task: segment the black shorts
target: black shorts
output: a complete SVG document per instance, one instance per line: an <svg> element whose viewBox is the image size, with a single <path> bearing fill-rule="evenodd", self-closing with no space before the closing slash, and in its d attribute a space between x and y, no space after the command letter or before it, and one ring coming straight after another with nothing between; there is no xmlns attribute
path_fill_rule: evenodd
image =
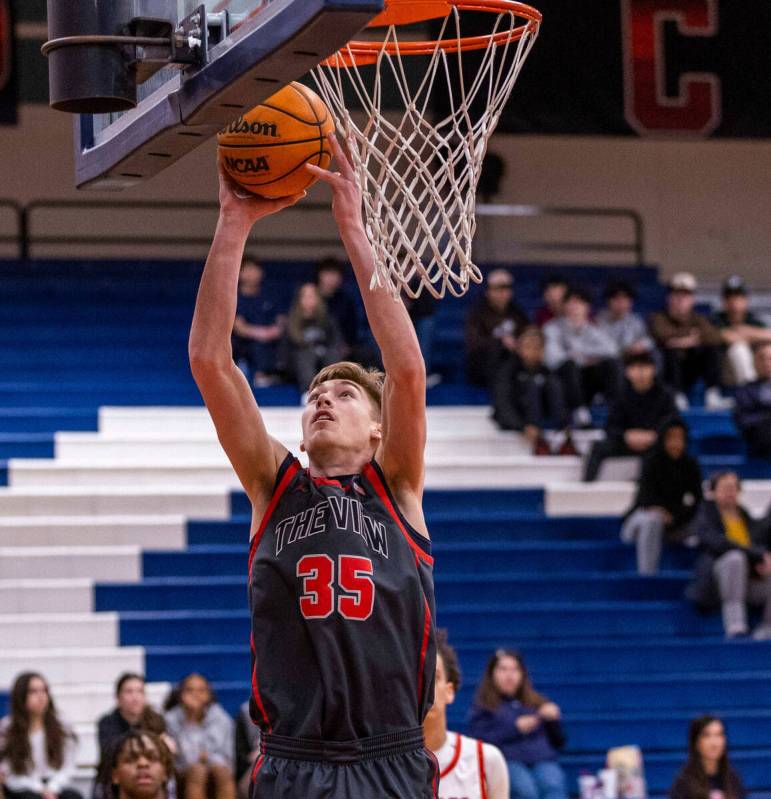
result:
<svg viewBox="0 0 771 799"><path fill-rule="evenodd" d="M261 735L260 750L252 775L249 799L435 799L438 795L439 769L435 756L425 748L422 728L347 742L322 742L265 734Z"/></svg>

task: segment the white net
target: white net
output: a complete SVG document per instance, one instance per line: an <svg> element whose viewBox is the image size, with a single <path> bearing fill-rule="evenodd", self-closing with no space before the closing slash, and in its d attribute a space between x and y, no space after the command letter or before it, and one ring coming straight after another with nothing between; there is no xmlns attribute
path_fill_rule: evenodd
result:
<svg viewBox="0 0 771 799"><path fill-rule="evenodd" d="M409 41L403 26L386 27L380 47L367 59L355 42L313 71L317 87L336 118L363 190L366 227L375 254L376 272L372 281L397 295L402 291L414 298L425 289L436 297L464 295L471 282L481 283L482 275L472 258L472 242L476 226L475 213L476 191L488 142L538 32L539 13L517 3L496 2L496 12L483 14L490 33L473 37L478 47L465 53L461 43L466 4L451 2L450 14L436 22L439 31L433 43ZM535 13L535 19L520 15L520 8Z"/></svg>

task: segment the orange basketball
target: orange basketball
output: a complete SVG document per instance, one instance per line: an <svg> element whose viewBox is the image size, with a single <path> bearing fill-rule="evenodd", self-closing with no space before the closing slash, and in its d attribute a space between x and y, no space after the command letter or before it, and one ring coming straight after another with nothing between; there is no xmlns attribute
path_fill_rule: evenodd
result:
<svg viewBox="0 0 771 799"><path fill-rule="evenodd" d="M299 193L318 180L302 167L308 163L327 169L331 159L326 137L334 128L334 121L328 108L317 94L300 83L292 82L264 102L233 122L218 134L218 158L226 173L241 186L251 192L269 198L277 198Z"/></svg>

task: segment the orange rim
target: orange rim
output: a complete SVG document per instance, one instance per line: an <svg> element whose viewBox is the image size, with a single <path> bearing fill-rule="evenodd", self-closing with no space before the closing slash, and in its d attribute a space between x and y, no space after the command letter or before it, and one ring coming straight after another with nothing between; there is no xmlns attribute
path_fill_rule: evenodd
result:
<svg viewBox="0 0 771 799"><path fill-rule="evenodd" d="M497 13L510 13L527 21L507 30L492 34L441 40L393 42L354 40L335 54L321 62L324 66L336 68L374 64L381 53L404 56L430 55L437 50L447 52L468 51L485 49L492 44L501 44L521 39L528 32L536 34L542 20L542 14L534 8L514 0L386 0L386 9L369 23L368 28L399 26L448 16L452 10Z"/></svg>

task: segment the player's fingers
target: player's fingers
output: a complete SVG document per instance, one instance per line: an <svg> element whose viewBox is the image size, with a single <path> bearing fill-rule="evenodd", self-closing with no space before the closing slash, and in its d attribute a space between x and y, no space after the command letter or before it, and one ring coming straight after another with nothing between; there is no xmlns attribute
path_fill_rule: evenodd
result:
<svg viewBox="0 0 771 799"><path fill-rule="evenodd" d="M355 175L347 147L342 144L333 131L329 133L328 138L332 151L341 174L347 180L355 180Z"/></svg>
<svg viewBox="0 0 771 799"><path fill-rule="evenodd" d="M313 164L306 164L305 169L312 173L316 177L333 187L337 184L340 178L340 173L333 173L325 169L323 169Z"/></svg>

